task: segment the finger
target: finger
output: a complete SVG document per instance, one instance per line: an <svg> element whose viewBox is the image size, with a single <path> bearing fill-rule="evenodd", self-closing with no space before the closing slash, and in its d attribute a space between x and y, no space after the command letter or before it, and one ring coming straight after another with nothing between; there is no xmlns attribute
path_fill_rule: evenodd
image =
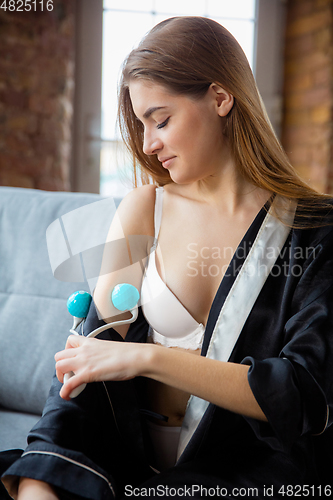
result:
<svg viewBox="0 0 333 500"><path fill-rule="evenodd" d="M59 394L62 398L66 400L70 400L70 395L73 391L75 389L84 383L83 377L79 375L76 374L69 378L66 382L62 387Z"/></svg>
<svg viewBox="0 0 333 500"><path fill-rule="evenodd" d="M78 348L70 348L72 349L67 349L60 351L59 352L55 354L54 358L56 362L62 359L73 358L78 355Z"/></svg>
<svg viewBox="0 0 333 500"><path fill-rule="evenodd" d="M65 349L67 349L79 347L84 343L86 339L84 336L80 335L70 335L67 339Z"/></svg>
<svg viewBox="0 0 333 500"><path fill-rule="evenodd" d="M62 368L60 368L56 366L56 375L60 383L64 384L65 378L66 373L69 373L73 371L71 370L67 371Z"/></svg>
<svg viewBox="0 0 333 500"><path fill-rule="evenodd" d="M61 384L62 382L63 384L64 374L61 370L57 369L57 365L56 368L56 374L57 378Z"/></svg>
<svg viewBox="0 0 333 500"><path fill-rule="evenodd" d="M59 374L60 378L58 376L58 378L62 383L63 375L66 373L68 373L72 371L74 372L78 370L78 365L75 358L70 358L68 359L63 359L56 362L56 373Z"/></svg>

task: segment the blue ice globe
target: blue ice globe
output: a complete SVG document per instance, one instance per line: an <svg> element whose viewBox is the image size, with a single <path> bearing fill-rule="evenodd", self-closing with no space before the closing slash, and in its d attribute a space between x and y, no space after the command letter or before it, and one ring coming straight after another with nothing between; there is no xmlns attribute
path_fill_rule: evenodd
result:
<svg viewBox="0 0 333 500"><path fill-rule="evenodd" d="M80 290L75 292L68 298L67 303L67 308L70 314L75 317L80 318L86 318L89 310L90 304L92 300L92 296L88 292Z"/></svg>
<svg viewBox="0 0 333 500"><path fill-rule="evenodd" d="M112 292L111 297L113 305L120 311L125 311L133 309L137 305L140 295L137 289L132 285L127 283L123 283L115 286Z"/></svg>

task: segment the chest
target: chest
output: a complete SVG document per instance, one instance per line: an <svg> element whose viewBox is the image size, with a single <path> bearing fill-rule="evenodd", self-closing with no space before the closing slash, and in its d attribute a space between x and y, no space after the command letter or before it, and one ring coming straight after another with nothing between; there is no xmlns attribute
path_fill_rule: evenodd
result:
<svg viewBox="0 0 333 500"><path fill-rule="evenodd" d="M162 279L197 321L206 325L210 309L218 288L239 245L250 221L243 221L216 215L214 218L208 218L203 214L194 214L186 218L184 214L176 220L172 220L167 216L163 219L159 236L159 243L156 253L156 268Z"/></svg>

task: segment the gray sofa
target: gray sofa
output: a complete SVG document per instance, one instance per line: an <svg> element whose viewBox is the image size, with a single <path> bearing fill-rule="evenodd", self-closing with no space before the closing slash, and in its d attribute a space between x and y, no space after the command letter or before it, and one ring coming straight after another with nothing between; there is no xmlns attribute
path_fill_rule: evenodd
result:
<svg viewBox="0 0 333 500"><path fill-rule="evenodd" d="M98 195L78 193L50 192L19 188L0 187L0 450L26 447L26 434L39 418L48 394L54 369L54 354L63 348L72 325L72 318L67 310L66 303L68 296L76 290L91 290L92 282L87 282L83 272L83 279L79 271L82 254L81 249L85 250L94 243L91 239L91 231L99 235L102 241L105 237L114 213L102 204L102 216L98 216L98 223L82 223L97 205L106 200ZM46 239L47 227L49 232L48 247ZM71 216L62 217L65 213Z"/></svg>

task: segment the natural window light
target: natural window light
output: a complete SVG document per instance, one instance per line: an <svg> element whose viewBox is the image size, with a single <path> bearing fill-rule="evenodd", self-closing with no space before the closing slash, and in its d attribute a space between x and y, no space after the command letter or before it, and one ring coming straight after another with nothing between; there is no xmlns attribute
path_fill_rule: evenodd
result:
<svg viewBox="0 0 333 500"><path fill-rule="evenodd" d="M102 93L102 129L101 152L101 177L100 191L102 195L122 197L132 188L132 181L130 160L126 155L122 147L116 127L117 88L122 62L141 39L155 24L170 17L186 15L203 16L211 18L225 26L238 40L247 56L253 71L255 64L255 48L257 21L257 0L126 0L104 0L103 29Z"/></svg>

